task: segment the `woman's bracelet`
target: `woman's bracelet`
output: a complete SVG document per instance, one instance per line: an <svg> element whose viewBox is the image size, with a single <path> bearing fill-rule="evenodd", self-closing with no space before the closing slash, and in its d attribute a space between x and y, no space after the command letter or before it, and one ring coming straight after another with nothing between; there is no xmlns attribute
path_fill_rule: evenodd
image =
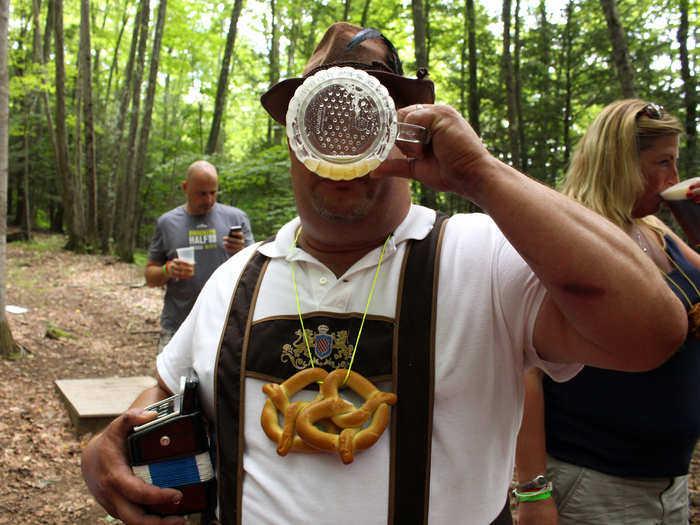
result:
<svg viewBox="0 0 700 525"><path fill-rule="evenodd" d="M163 273L169 280L170 276L168 273L168 262L167 262L162 266Z"/></svg>

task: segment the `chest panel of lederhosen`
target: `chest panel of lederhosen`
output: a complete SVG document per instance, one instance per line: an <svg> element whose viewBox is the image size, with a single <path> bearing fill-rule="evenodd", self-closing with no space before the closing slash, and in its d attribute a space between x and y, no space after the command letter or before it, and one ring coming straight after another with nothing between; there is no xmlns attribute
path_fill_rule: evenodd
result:
<svg viewBox="0 0 700 525"><path fill-rule="evenodd" d="M304 325L314 366L330 371L341 368L348 368L352 359L352 370L361 374L373 382L390 381L392 377L392 359L395 335L395 325L393 319L367 316L363 325L358 350L353 359L353 352L362 320L362 313L344 314L340 315L320 312L303 314ZM312 366L298 316L265 320L252 324L246 352L246 375L267 381L282 382L297 372Z"/></svg>

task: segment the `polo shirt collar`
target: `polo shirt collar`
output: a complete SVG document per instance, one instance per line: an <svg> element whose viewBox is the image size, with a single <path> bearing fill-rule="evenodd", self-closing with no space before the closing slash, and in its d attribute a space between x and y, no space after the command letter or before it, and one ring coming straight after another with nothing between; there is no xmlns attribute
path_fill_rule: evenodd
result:
<svg viewBox="0 0 700 525"><path fill-rule="evenodd" d="M434 210L418 205L412 205L407 215L393 233L387 246L385 257L394 253L400 244L410 239L420 240L426 237L431 230L435 221L436 214ZM299 248L292 249L297 231L300 225L300 219L297 217L281 227L273 241L261 245L257 251L270 258L284 258L290 261L296 261L300 260L315 261L315 259Z"/></svg>

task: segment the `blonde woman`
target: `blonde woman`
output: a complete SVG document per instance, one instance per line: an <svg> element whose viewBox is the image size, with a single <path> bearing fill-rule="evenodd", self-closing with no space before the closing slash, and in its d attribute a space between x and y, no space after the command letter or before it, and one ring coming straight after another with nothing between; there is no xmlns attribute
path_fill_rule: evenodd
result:
<svg viewBox="0 0 700 525"><path fill-rule="evenodd" d="M700 339L696 339L698 328L689 315L689 336L675 354L659 368L644 373L627 373L586 366L576 377L565 383L556 383L537 370L528 373L524 417L518 440L516 460L519 485L515 492L519 505L519 525L688 524L688 473L690 460L700 432ZM689 312L700 300L700 256L655 215L662 203L661 192L679 181L676 165L683 131L679 121L658 105L637 99L628 99L609 104L594 120L577 146L566 175L562 191L620 226L656 264L666 281ZM697 202L700 198L700 188L691 186L687 195Z"/></svg>

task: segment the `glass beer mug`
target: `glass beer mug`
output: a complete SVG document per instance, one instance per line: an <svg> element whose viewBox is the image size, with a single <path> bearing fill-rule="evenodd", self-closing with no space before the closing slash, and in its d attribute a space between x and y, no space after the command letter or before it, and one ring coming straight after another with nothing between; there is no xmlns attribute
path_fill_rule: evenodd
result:
<svg viewBox="0 0 700 525"><path fill-rule="evenodd" d="M386 88L374 77L364 71L349 67L333 67L318 72L306 79L297 89L289 104L286 119L287 136L297 158L310 170L323 177L338 180L348 180L363 176L373 170L386 159L396 140L417 143L428 143L430 139L429 130L420 126L398 122L394 103Z"/></svg>

